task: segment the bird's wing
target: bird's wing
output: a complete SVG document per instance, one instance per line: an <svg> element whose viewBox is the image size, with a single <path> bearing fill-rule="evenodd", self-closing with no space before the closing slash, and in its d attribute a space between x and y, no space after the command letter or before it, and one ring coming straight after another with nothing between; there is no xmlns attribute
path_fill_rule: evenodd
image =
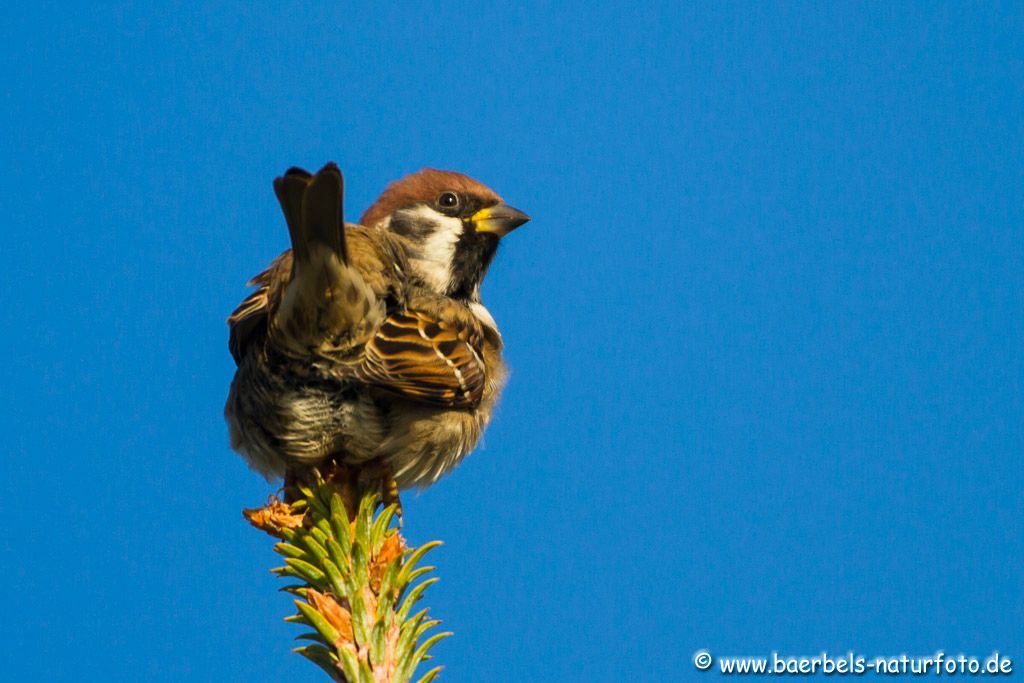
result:
<svg viewBox="0 0 1024 683"><path fill-rule="evenodd" d="M243 300L227 320L230 329L229 348L236 364L240 363L248 348L255 342L264 338L266 334L270 310L273 308L271 300L284 288L291 276L292 264L292 250L286 250L271 262L266 269L247 283L248 286L257 286L256 290Z"/></svg>
<svg viewBox="0 0 1024 683"><path fill-rule="evenodd" d="M422 312L408 310L388 316L366 347L364 359L358 373L364 380L389 392L429 404L457 408L473 408L479 405L484 392L486 370L481 350L483 342L482 333L470 325Z"/></svg>

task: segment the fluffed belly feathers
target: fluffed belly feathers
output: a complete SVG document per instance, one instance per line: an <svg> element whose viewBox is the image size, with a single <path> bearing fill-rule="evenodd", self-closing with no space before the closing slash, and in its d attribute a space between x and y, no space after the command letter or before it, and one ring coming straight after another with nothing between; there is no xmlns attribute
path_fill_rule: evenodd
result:
<svg viewBox="0 0 1024 683"><path fill-rule="evenodd" d="M286 368L256 361L252 353L241 363L232 382L225 409L232 448L241 453L251 467L269 479L283 476L290 465L317 465L332 456L351 466L374 462L388 466L400 489L429 486L453 469L476 446L491 417L492 411L504 379L504 372L494 372L481 404L476 409L449 409L430 406L368 390L365 385L331 380L311 380L290 376Z"/></svg>

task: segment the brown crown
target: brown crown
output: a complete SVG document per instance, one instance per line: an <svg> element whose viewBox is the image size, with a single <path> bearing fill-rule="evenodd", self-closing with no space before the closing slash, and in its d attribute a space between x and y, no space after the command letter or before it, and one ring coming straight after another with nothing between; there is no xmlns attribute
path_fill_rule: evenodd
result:
<svg viewBox="0 0 1024 683"><path fill-rule="evenodd" d="M362 216L359 222L363 225L371 226L379 222L399 208L422 202L433 202L443 191L453 191L477 197L487 204L500 203L502 199L489 188L477 181L461 173L427 168L407 176L390 184L371 207Z"/></svg>

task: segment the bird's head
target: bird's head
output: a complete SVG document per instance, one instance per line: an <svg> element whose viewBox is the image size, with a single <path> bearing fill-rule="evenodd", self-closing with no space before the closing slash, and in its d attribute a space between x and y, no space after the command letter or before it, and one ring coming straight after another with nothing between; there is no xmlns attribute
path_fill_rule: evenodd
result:
<svg viewBox="0 0 1024 683"><path fill-rule="evenodd" d="M495 192L477 181L460 173L430 169L424 169L392 183L363 215L360 221L363 225L381 227L403 236L413 244L415 251L410 260L416 275L437 293L470 302L479 301L479 287L496 252L500 239L530 219L526 214L505 204Z"/></svg>

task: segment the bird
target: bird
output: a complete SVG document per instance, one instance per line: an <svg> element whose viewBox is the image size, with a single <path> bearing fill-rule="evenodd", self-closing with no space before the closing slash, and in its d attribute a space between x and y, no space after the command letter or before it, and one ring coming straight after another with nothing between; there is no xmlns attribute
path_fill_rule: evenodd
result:
<svg viewBox="0 0 1024 683"><path fill-rule="evenodd" d="M283 476L286 487L329 463L377 473L394 491L430 486L458 465L476 446L488 424L507 377L502 338L494 318L481 301L480 286L503 238L531 218L505 203L493 190L464 174L427 168L391 183L355 224L343 222L344 181L338 166L331 161L314 175L295 166L273 181L288 230L291 246L248 284L257 288L229 315L229 349L237 365L225 407L231 446L269 480Z"/></svg>

